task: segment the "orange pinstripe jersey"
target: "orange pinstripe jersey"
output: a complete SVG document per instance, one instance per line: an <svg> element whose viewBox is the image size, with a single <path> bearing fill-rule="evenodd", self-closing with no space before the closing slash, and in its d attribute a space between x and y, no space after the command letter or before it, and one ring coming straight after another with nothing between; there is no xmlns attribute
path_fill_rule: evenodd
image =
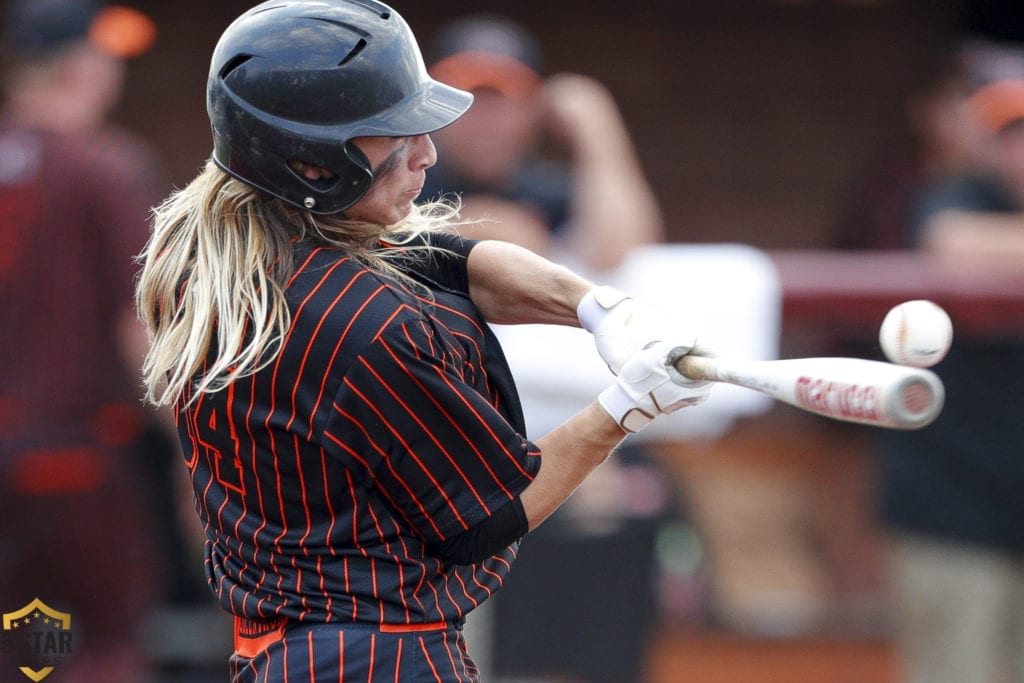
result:
<svg viewBox="0 0 1024 683"><path fill-rule="evenodd" d="M474 526L511 500L531 481L539 466L539 450L527 439L515 388L497 342L467 296L464 259L449 256L407 267L432 293L427 297L333 249L298 247L296 271L286 290L293 321L276 359L264 369L200 400L177 416L198 509L207 531L207 574L224 607L238 615L259 620L276 616L313 622L354 621L395 624L457 621L500 587L515 555L516 545L474 566L445 565L430 548ZM434 235L430 240L466 254L472 245L456 238Z"/></svg>

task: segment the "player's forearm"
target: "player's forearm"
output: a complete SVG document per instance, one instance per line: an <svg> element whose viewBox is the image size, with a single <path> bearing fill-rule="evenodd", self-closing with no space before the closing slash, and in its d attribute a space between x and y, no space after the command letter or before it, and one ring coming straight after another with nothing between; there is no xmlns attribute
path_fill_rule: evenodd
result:
<svg viewBox="0 0 1024 683"><path fill-rule="evenodd" d="M476 245L470 253L467 266L469 274L470 296L480 312L488 322L504 324L539 323L579 326L576 308L583 297L594 285L570 270L521 247L500 241L483 241Z"/></svg>
<svg viewBox="0 0 1024 683"><path fill-rule="evenodd" d="M593 470L600 465L623 439L625 434L615 420L595 401L565 423L535 442L542 452L541 467L535 478L520 496L530 529L534 529L561 505Z"/></svg>

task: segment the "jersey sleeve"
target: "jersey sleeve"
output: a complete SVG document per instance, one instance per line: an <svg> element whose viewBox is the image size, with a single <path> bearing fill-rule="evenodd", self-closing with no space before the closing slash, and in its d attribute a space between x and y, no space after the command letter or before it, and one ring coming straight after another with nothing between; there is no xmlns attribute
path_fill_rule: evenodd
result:
<svg viewBox="0 0 1024 683"><path fill-rule="evenodd" d="M430 246L438 248L428 252L420 250L412 258L396 261L397 265L414 276L424 277L429 281L464 295L468 295L469 285L467 262L469 254L478 242L447 231L428 231L419 234L410 242L403 243L396 248L402 249L419 246Z"/></svg>
<svg viewBox="0 0 1024 683"><path fill-rule="evenodd" d="M345 376L335 400L325 443L353 473L359 485L377 490L428 543L441 543L476 526L516 497L532 480L540 466L540 450L515 429L493 404L467 380L467 372L480 372L480 368L468 368L452 349L445 350L442 338L426 319L414 319L391 328L358 357Z"/></svg>

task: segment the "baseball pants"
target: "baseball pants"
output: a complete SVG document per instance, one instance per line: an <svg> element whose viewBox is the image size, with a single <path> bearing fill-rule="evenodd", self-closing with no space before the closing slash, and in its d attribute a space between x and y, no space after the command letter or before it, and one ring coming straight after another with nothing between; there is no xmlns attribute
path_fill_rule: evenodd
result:
<svg viewBox="0 0 1024 683"><path fill-rule="evenodd" d="M384 681L458 683L477 683L480 679L478 669L468 653L461 626L443 623L408 626L381 626L370 624L326 624L306 625L281 621L274 623L235 619L235 651L230 659L231 683L295 683Z"/></svg>

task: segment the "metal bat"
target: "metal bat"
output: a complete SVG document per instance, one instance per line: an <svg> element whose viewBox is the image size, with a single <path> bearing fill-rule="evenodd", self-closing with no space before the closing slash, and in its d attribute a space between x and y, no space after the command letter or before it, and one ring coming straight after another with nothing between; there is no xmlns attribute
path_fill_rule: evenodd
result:
<svg viewBox="0 0 1024 683"><path fill-rule="evenodd" d="M929 370L858 358L824 357L758 361L734 361L716 358L686 355L678 359L675 364L680 372L690 378L723 382L749 388L804 410L834 419L889 428L910 430L922 428L932 422L940 413L944 400L944 387L937 375Z"/></svg>

